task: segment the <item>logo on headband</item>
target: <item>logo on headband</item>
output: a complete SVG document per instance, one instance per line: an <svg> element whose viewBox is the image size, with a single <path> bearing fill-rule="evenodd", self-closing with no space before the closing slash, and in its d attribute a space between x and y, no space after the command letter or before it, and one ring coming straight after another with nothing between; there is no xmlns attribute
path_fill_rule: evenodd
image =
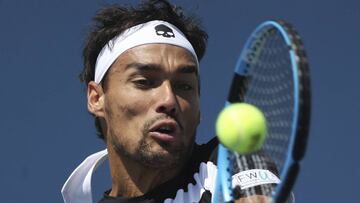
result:
<svg viewBox="0 0 360 203"><path fill-rule="evenodd" d="M175 39L175 35L172 30L172 29L165 25L164 24L160 24L160 25L155 26L156 34L160 36L162 36L168 38L174 37Z"/></svg>

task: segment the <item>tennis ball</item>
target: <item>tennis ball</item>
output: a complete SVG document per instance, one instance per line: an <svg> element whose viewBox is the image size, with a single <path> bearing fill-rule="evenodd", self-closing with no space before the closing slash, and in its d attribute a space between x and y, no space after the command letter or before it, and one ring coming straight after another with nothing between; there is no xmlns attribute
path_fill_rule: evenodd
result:
<svg viewBox="0 0 360 203"><path fill-rule="evenodd" d="M219 115L216 122L216 132L220 142L226 147L231 150L237 152L241 154L245 154L253 152L260 149L265 140L267 130L265 117L261 111L256 107L252 105L245 103L235 103L229 105L222 110Z"/></svg>

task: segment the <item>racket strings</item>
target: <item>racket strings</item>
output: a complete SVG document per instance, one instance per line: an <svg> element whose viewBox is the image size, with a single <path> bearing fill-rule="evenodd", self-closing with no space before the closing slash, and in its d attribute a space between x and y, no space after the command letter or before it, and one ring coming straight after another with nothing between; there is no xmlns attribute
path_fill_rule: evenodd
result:
<svg viewBox="0 0 360 203"><path fill-rule="evenodd" d="M259 63L255 64L253 70L260 70L254 73L254 78L259 78L250 86L254 87L254 90L249 89L246 95L248 102L255 104L263 110L268 122L268 136L267 141L264 146L264 150L271 155L280 171L286 158L284 155L287 153L288 140L291 129L292 105L293 86L291 78L292 77L290 69L291 63L290 59L288 56L288 47L284 44L281 34L277 32L271 34L268 38L268 43L263 47L262 58L259 58Z"/></svg>
<svg viewBox="0 0 360 203"><path fill-rule="evenodd" d="M252 57L248 59L244 59L248 62L248 75L246 83L244 87L245 94L243 97L243 101L254 105L260 108L264 113L267 120L268 129L266 142L263 147L264 152L270 156L272 160L276 165L279 172L282 170L286 157L289 141L289 136L291 132L291 127L293 110L292 107L294 102L293 97L293 91L294 85L292 82L291 62L288 53L289 49L281 35L276 29L268 29L257 36L255 40L254 45L244 57ZM246 163L237 154L236 158L237 168L241 170L248 170ZM262 163L256 160L259 168L263 167ZM271 191L261 191L268 194Z"/></svg>

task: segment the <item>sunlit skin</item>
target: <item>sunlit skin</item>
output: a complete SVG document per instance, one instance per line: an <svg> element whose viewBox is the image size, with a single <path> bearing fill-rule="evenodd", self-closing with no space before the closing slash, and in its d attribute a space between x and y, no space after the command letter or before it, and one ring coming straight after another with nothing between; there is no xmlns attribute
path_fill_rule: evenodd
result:
<svg viewBox="0 0 360 203"><path fill-rule="evenodd" d="M199 101L198 70L197 64L194 58L186 49L172 45L164 44L147 44L130 49L120 55L107 73L105 85L99 85L94 82L88 83L88 110L101 119L109 156L110 169L112 180L112 188L109 195L115 197L119 196L126 197L133 197L142 195L159 185L176 176L181 170L192 151L197 127L200 119ZM238 202L265 202L265 196L253 196L249 198L241 198ZM158 128L162 126L171 126L172 132L167 133L158 133Z"/></svg>

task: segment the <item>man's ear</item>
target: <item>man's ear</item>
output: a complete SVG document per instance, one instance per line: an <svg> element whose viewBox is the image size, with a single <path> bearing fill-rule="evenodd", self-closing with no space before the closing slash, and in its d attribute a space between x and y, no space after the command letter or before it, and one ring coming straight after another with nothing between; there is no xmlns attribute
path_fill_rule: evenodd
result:
<svg viewBox="0 0 360 203"><path fill-rule="evenodd" d="M87 103L88 111L94 115L96 117L104 117L104 93L103 89L101 85L97 84L93 81L91 81L88 83L87 92Z"/></svg>

